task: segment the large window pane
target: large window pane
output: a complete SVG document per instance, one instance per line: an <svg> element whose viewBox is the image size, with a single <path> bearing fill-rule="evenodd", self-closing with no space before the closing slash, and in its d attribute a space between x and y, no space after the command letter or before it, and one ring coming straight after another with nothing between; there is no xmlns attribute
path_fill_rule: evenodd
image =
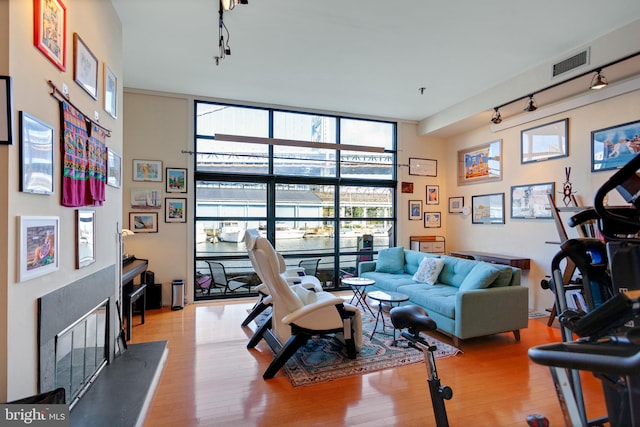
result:
<svg viewBox="0 0 640 427"><path fill-rule="evenodd" d="M241 107L199 102L196 105L196 135L201 136L215 136L216 133L235 135L262 137L268 137L268 111L263 109Z"/></svg>
<svg viewBox="0 0 640 427"><path fill-rule="evenodd" d="M394 150L395 140L395 124L389 123L364 120L348 119L342 118L340 122L340 143L344 144L382 148L389 151L384 153L373 153L350 151L341 151L341 176L365 179L393 179L393 155L391 151Z"/></svg>
<svg viewBox="0 0 640 427"><path fill-rule="evenodd" d="M336 176L336 151L331 149L309 148L275 145L274 150L274 173L284 175L307 176ZM274 112L274 126L273 137L277 139L296 140L307 142L315 142L335 144L336 140L336 118L324 116L286 112Z"/></svg>

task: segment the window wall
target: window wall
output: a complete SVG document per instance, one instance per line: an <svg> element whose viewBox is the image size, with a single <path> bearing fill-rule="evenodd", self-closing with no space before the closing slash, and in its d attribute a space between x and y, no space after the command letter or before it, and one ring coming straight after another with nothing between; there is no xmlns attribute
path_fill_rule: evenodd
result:
<svg viewBox="0 0 640 427"><path fill-rule="evenodd" d="M215 273L209 266L212 262L224 264L227 278L249 279L254 285L259 282L251 267L244 243L244 231L249 228L257 228L284 257L288 267L296 267L304 259L319 259L316 275L328 290L340 289L340 276L354 275L359 252L366 246L372 246L374 251L395 245L396 123L195 101L195 225L196 229L195 262L196 284L201 283L204 288L196 286L195 299L234 297L253 293L245 287L232 291L220 280L209 280ZM216 140L216 133L244 137L272 138L275 142L271 144ZM339 149L341 145L383 148L384 152Z"/></svg>

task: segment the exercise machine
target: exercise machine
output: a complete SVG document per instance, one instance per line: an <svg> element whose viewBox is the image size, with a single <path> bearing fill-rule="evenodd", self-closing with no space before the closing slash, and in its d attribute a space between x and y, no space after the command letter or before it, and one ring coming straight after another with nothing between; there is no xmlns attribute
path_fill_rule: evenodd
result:
<svg viewBox="0 0 640 427"><path fill-rule="evenodd" d="M419 334L422 332L433 331L437 329L437 325L435 321L429 317L423 308L415 305L407 305L409 306L396 307L392 308L390 312L391 321L396 329L402 330L401 335L408 341L408 345L423 352L425 363L427 367L429 389L437 427L449 427L445 404L445 400L450 400L454 394L450 387L442 385L437 373L434 353L438 348L434 345L429 343L424 337Z"/></svg>

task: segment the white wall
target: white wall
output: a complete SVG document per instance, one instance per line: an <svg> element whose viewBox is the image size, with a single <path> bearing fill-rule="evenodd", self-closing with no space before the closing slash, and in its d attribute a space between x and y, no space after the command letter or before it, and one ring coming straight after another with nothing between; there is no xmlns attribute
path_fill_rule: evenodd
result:
<svg viewBox="0 0 640 427"><path fill-rule="evenodd" d="M634 92L495 133L490 132L489 124L473 131L459 135L446 141L446 158L451 160L445 174L449 196L464 196L466 205L470 205L472 195L505 192L505 211L506 223L502 225L484 225L472 224L470 216L448 215L447 250L476 250L531 258L531 271L523 272L523 283L530 288L530 308L542 312L553 305L553 296L550 290L541 290L540 282L550 271L550 262L559 247L545 241L560 241L553 220L518 220L510 218L510 186L517 185L550 182L555 182L557 192L562 190L562 185L565 181L565 167L571 167L570 179L580 205L591 205L596 189L611 176L612 172L591 173L591 131L638 120L640 116L640 92ZM503 145L503 180L499 181L457 186L457 168L455 162L458 150L492 141L501 138ZM537 163L520 164L520 131L569 117L568 131L569 157ZM562 194L556 194L556 204L563 207Z"/></svg>
<svg viewBox="0 0 640 427"><path fill-rule="evenodd" d="M61 206L60 114L58 101L49 95L48 79L61 88L63 83L68 84L71 101L81 110L91 116L98 110L101 124L113 132L106 145L122 153L122 108L118 105L118 121L109 117L103 109L103 62L107 62L122 82L122 30L120 21L110 2L95 0L64 0L67 11L67 32L66 71L62 72L35 48L33 42L33 2L21 0L0 0L0 21L8 32L0 31L0 45L8 44L8 55L0 47L0 69L13 77L14 116L14 145L0 147L2 153L1 168L8 195L1 214L5 225L0 235L6 235L7 244L0 252L7 252L5 272L0 282L3 296L0 300L6 309L6 327L0 319L3 340L8 348L0 354L0 399L10 400L33 394L37 391L38 361L37 334L37 298L116 262L116 224L121 221L122 203L121 190L107 187L105 206L96 207L96 263L79 270L75 268L75 209ZM19 192L19 111L26 111L54 127L54 183L55 195L39 195ZM37 215L56 216L60 218L59 269L53 273L23 282L18 282L18 240L17 217L22 215ZM78 32L99 61L99 100L94 100L73 81L73 32ZM119 101L123 90L119 88Z"/></svg>

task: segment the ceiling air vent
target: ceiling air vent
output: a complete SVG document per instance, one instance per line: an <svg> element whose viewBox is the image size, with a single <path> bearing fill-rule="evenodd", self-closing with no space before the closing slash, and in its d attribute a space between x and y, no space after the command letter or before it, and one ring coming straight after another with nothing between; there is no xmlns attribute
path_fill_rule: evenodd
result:
<svg viewBox="0 0 640 427"><path fill-rule="evenodd" d="M589 58L589 50L587 49L583 51L578 53L571 57L564 60L553 65L552 76L555 77L577 68L584 65L588 64Z"/></svg>

